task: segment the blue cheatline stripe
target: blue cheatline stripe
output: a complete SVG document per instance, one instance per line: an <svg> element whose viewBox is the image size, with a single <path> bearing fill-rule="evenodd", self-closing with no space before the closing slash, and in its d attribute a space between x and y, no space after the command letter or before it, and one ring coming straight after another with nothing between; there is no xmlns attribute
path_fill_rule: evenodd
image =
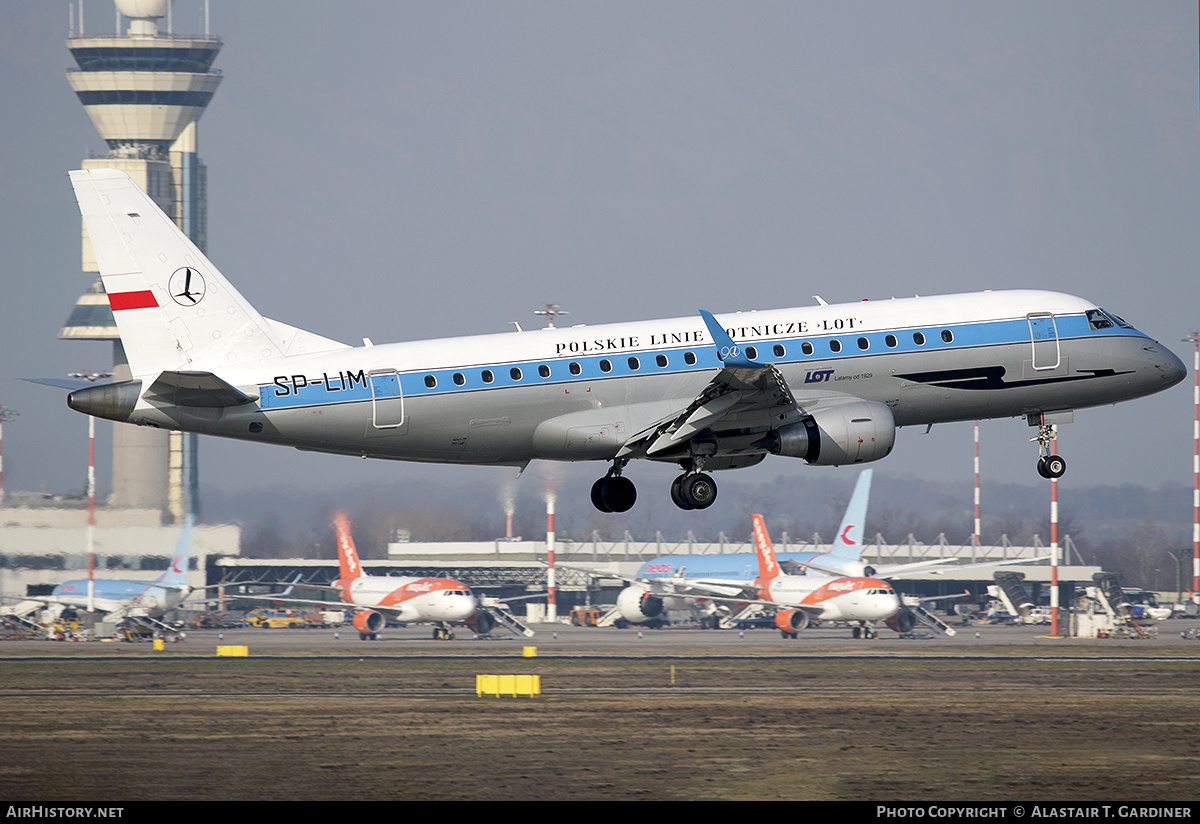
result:
<svg viewBox="0 0 1200 824"><path fill-rule="evenodd" d="M556 385L620 378L709 371L722 367L713 345L708 342L692 347L641 350L545 360L534 359L445 369L405 371L399 375L403 397L420 397L523 386ZM1011 320L826 335L736 340L743 350L754 348L757 362L767 364L802 364L808 360L826 366L863 357L1030 343L1030 325L1025 318ZM343 372L301 377L301 381L286 380L287 393L273 383L260 386L260 406L264 409L289 408L372 399L367 382L350 381ZM1054 316L1060 341L1079 337L1141 335L1135 330L1110 329L1099 331L1091 329L1083 315ZM805 354L801 347L804 342L812 344L812 354ZM830 350L830 341L840 342L840 353ZM785 347L782 357L773 353L776 344ZM685 362L685 353L695 354L695 364ZM666 356L667 366L658 366L657 357ZM569 365L578 364L580 374L573 375ZM485 383L483 373L490 372L494 380ZM859 338L866 338L867 349L859 347ZM888 336L895 336L895 346L888 346ZM638 368L631 368L630 358L637 358ZM917 344L914 335L922 334L924 342ZM943 340L943 331L950 332L951 341ZM600 368L603 362L610 364L608 372ZM513 378L513 369L520 370L520 378ZM548 370L548 377L541 376L539 368Z"/></svg>

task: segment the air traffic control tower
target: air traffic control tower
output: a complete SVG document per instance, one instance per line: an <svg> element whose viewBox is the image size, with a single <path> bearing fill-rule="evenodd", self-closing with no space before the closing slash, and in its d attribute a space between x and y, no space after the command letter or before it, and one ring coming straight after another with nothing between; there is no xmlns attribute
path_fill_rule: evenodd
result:
<svg viewBox="0 0 1200 824"><path fill-rule="evenodd" d="M206 170L197 153L197 124L222 78L211 67L223 43L217 37L173 34L171 0L115 0L118 28L127 24L126 33L85 35L81 1L67 44L78 68L68 70L67 79L110 151L84 159L82 169L113 168L125 171L202 250L206 251ZM110 506L160 510L166 523L182 523L184 515L196 512L198 481L196 435L115 424L113 435L113 482ZM114 380L130 379L130 372L87 235L83 229L82 270L95 281L79 300L59 334L59 339L112 341Z"/></svg>

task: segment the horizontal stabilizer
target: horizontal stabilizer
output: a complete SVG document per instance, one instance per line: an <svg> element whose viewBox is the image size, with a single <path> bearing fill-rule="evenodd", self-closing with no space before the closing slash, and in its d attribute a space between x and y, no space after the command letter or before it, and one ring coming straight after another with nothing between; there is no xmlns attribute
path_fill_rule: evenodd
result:
<svg viewBox="0 0 1200 824"><path fill-rule="evenodd" d="M200 371L163 371L145 393L145 400L177 406L185 406L205 408L220 408L237 406L252 402L256 399L247 395L212 373Z"/></svg>
<svg viewBox="0 0 1200 824"><path fill-rule="evenodd" d="M23 378L25 381L72 391L98 385L104 385L112 382L111 380L97 381L90 381L82 379L62 378Z"/></svg>

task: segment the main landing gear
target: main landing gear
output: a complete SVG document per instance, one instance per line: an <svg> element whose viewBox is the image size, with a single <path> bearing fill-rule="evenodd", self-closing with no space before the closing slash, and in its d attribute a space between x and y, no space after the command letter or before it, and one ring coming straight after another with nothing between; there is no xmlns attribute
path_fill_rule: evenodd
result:
<svg viewBox="0 0 1200 824"><path fill-rule="evenodd" d="M597 510L608 513L629 511L636 501L637 495L636 488L632 481L622 476L621 472L628 461L614 461L613 467L608 474L594 483L591 490L591 501Z"/></svg>
<svg viewBox="0 0 1200 824"><path fill-rule="evenodd" d="M1051 443L1056 439L1056 430L1054 425L1039 425L1038 435L1030 441L1035 442L1039 445L1040 458L1037 463L1037 470L1040 476L1047 479L1056 479L1062 476L1066 470L1066 460L1060 456L1050 454Z"/></svg>
<svg viewBox="0 0 1200 824"><path fill-rule="evenodd" d="M591 501L597 510L608 513L628 511L636 503L637 493L634 483L620 474L628 461L617 461L607 475L597 480L591 488ZM700 467L697 465L673 480L670 489L671 500L680 508L686 510L700 510L708 508L715 502L717 495L717 486L711 475L698 471Z"/></svg>
<svg viewBox="0 0 1200 824"><path fill-rule="evenodd" d="M712 477L702 472L683 473L672 482L670 492L672 501L680 508L686 510L693 510L706 509L715 502L717 495L717 487Z"/></svg>

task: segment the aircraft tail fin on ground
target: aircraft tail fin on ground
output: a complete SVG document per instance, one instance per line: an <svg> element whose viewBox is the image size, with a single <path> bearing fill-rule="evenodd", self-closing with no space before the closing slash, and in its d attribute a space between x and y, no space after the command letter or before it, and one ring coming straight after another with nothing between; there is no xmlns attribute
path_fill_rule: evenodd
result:
<svg viewBox="0 0 1200 824"><path fill-rule="evenodd" d="M359 577L363 574L351 533L351 526L347 516L341 512L337 512L334 517L334 526L336 531L339 563L339 579L346 581Z"/></svg>
<svg viewBox="0 0 1200 824"><path fill-rule="evenodd" d="M831 553L836 556L857 561L861 559L862 547L873 470L867 469L859 475L851 498L832 544Z"/></svg>
<svg viewBox="0 0 1200 824"><path fill-rule="evenodd" d="M153 378L165 371L209 371L234 364L274 359L300 351L311 352L343 345L271 322L259 314L149 196L124 173L113 169L71 170L70 178L134 378Z"/></svg>
<svg viewBox="0 0 1200 824"><path fill-rule="evenodd" d="M189 566L190 552L191 532L194 525L194 515L186 515L182 532L176 546L175 552L169 567L159 578L156 583L169 588L181 588L187 585L186 580Z"/></svg>
<svg viewBox="0 0 1200 824"><path fill-rule="evenodd" d="M759 514L753 514L753 533L756 553L758 561L758 577L760 581L766 581L779 576L781 571L765 526L764 518Z"/></svg>

